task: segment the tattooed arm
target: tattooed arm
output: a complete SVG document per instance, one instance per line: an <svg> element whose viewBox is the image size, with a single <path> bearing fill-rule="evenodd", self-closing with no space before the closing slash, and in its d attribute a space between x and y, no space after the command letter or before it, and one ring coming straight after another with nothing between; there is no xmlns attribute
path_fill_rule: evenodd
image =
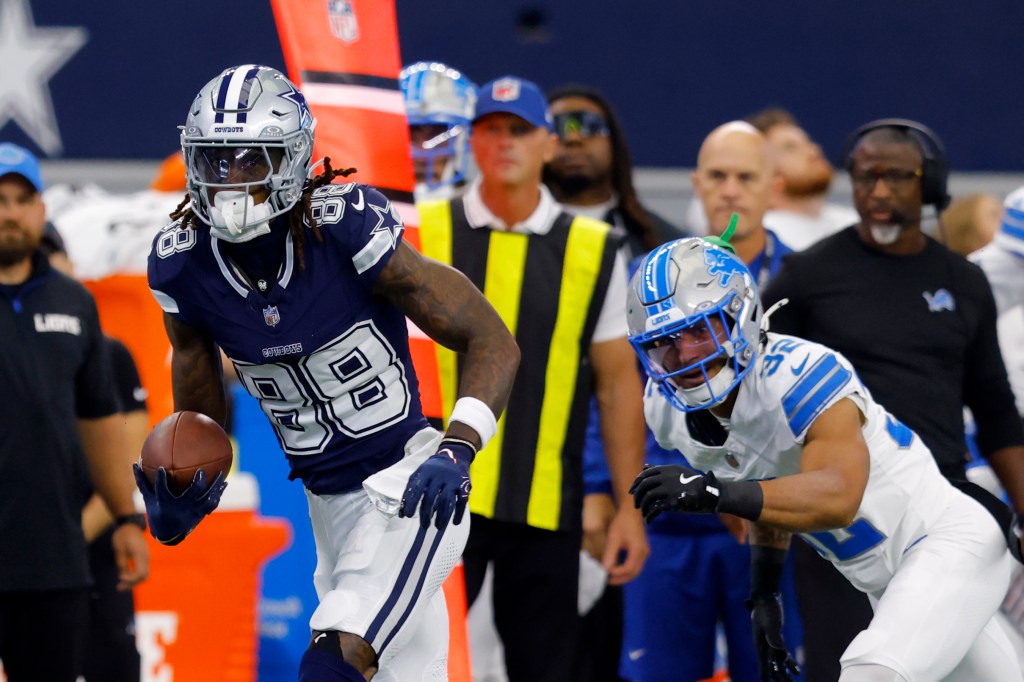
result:
<svg viewBox="0 0 1024 682"><path fill-rule="evenodd" d="M520 353L513 337L494 309L479 290L459 271L423 256L403 242L382 271L375 285L375 291L393 304L435 341L463 355L459 397L472 396L486 403L496 415L500 415L507 402L519 363Z"/></svg>
<svg viewBox="0 0 1024 682"><path fill-rule="evenodd" d="M187 325L164 313L165 328L173 349L172 362L172 386L175 410L179 411L186 410L202 412L224 426L226 418L226 405L219 351L211 338L203 332Z"/></svg>
<svg viewBox="0 0 1024 682"><path fill-rule="evenodd" d="M792 533L788 531L773 527L753 522L749 522L749 541L752 546L763 546L781 550L788 551L790 544Z"/></svg>

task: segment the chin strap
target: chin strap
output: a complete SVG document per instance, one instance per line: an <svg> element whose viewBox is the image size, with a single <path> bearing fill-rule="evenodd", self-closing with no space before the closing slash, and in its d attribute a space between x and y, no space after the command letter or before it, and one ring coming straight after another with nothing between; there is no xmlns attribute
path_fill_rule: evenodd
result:
<svg viewBox="0 0 1024 682"><path fill-rule="evenodd" d="M760 324L760 331L766 333L769 331L770 325L770 316L785 305L789 303L789 298L782 298L764 312Z"/></svg>

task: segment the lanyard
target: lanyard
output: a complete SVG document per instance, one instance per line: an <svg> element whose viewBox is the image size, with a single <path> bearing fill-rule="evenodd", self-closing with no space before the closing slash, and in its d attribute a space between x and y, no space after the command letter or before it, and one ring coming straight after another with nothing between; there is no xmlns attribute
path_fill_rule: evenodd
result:
<svg viewBox="0 0 1024 682"><path fill-rule="evenodd" d="M763 291L768 282L773 274L777 271L780 264L782 254L777 249L777 237L769 230L765 230L766 236L766 241L765 246L758 259L756 259L757 269L756 279L759 291Z"/></svg>

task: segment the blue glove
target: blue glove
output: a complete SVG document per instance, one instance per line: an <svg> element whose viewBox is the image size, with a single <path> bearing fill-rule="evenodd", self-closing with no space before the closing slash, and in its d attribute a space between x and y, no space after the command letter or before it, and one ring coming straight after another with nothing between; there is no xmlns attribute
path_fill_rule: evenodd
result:
<svg viewBox="0 0 1024 682"><path fill-rule="evenodd" d="M642 510L645 520L649 523L662 512L668 510L675 510L693 513L712 513L717 510L721 496L721 485L712 473L705 474L681 465L668 465L654 466L646 465L634 481L629 491L633 495L635 507Z"/></svg>
<svg viewBox="0 0 1024 682"><path fill-rule="evenodd" d="M753 635L757 651L760 677L763 682L790 682L793 675L798 675L801 670L786 648L782 636L783 615L779 593L775 594L754 596L745 603L751 614Z"/></svg>
<svg viewBox="0 0 1024 682"><path fill-rule="evenodd" d="M469 467L476 453L471 444L465 441L454 439L443 439L439 445L438 451L423 462L410 478L399 509L399 517L413 517L419 505L421 525L426 529L429 525L431 516L436 512L435 525L438 530L443 530L454 516L454 524L458 525L464 516L471 487L469 475Z"/></svg>
<svg viewBox="0 0 1024 682"><path fill-rule="evenodd" d="M154 484L150 485L139 465L133 463L133 468L137 485L144 498L151 534L162 544L175 545L181 542L198 524L207 515L216 509L227 483L221 471L207 487L205 473L201 468L197 471L190 486L179 496L175 496L169 489L167 482L167 471L162 467L158 468Z"/></svg>

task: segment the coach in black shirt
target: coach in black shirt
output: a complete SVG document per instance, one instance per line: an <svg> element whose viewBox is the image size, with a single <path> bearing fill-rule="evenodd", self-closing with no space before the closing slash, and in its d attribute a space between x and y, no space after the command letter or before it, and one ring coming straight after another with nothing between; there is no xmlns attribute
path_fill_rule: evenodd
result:
<svg viewBox="0 0 1024 682"><path fill-rule="evenodd" d="M0 655L10 682L29 680L73 682L79 674L89 582L85 544L81 524L83 466L88 466L94 484L116 521L113 542L123 588L140 582L148 574L148 552L142 533L143 521L134 513L132 476L119 449L124 448L108 356L102 349L96 306L83 286L53 270L37 248L45 222L38 163L30 153L14 144L0 144L0 384L4 392L0 405Z"/></svg>
<svg viewBox="0 0 1024 682"><path fill-rule="evenodd" d="M946 478L965 478L964 404L971 408L978 427L978 444L1019 512L1024 511L1024 435L998 345L995 303L983 271L924 234L920 227L923 204L933 204L938 212L947 204L945 155L940 140L923 125L901 120L886 120L866 125L851 136L845 154L860 222L788 258L763 295L765 309L783 298L790 301L769 318L772 330L822 343L846 355L875 399L898 419L915 431L929 448ZM852 589L833 568L802 543L795 543L798 593L805 624L806 679L825 682L839 678L839 658L853 637L867 626L872 614L865 596Z"/></svg>

